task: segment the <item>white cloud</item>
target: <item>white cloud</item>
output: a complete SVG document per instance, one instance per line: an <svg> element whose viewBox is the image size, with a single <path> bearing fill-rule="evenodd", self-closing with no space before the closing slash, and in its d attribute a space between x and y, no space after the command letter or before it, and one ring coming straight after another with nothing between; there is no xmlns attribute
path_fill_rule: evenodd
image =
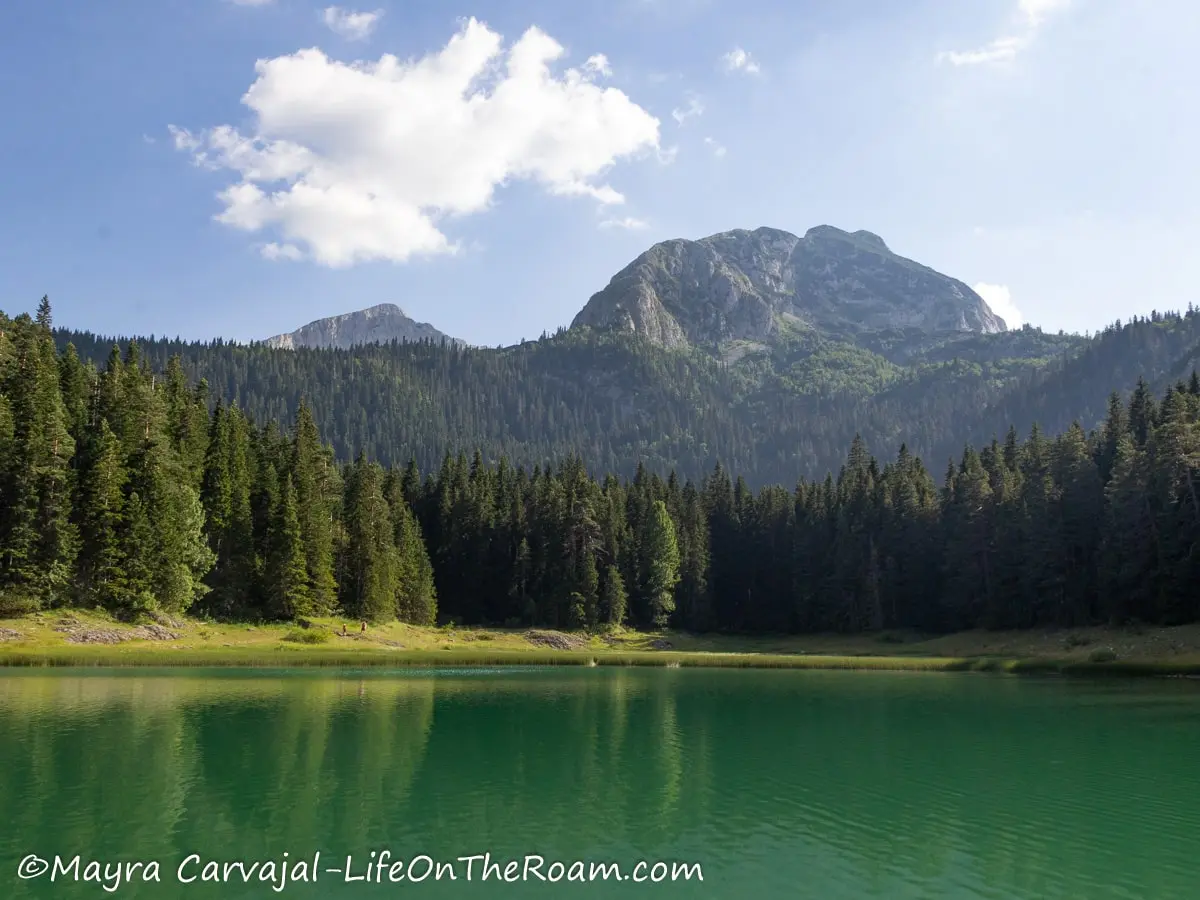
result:
<svg viewBox="0 0 1200 900"><path fill-rule="evenodd" d="M710 147L714 156L718 158L724 157L726 155L727 149L711 137L707 136L703 139L705 144Z"/></svg>
<svg viewBox="0 0 1200 900"><path fill-rule="evenodd" d="M747 74L755 75L761 72L759 64L752 58L750 54L741 47L736 46L721 57L721 62L726 71L733 72L741 71Z"/></svg>
<svg viewBox="0 0 1200 900"><path fill-rule="evenodd" d="M269 260L299 260L303 258L303 255L299 248L292 244L280 244L275 242L271 242L263 246L260 251L262 256Z"/></svg>
<svg viewBox="0 0 1200 900"><path fill-rule="evenodd" d="M171 135L176 149L182 151L187 151L191 152L198 151L202 144L202 142L185 129L181 129L174 125L168 125L168 131Z"/></svg>
<svg viewBox="0 0 1200 900"><path fill-rule="evenodd" d="M606 219L600 223L600 228L618 228L628 230L643 230L649 227L649 223L644 220L632 217L626 217L619 219Z"/></svg>
<svg viewBox="0 0 1200 900"><path fill-rule="evenodd" d="M1064 9L1070 5L1070 0L1018 0L1019 12L1030 25L1036 27L1048 16Z"/></svg>
<svg viewBox="0 0 1200 900"><path fill-rule="evenodd" d="M341 63L313 48L256 63L257 77L241 100L255 115L253 137L226 125L196 133L169 125L176 147L205 168L233 170L240 178L218 194L224 206L216 220L247 232L274 231L281 240L275 258L296 256L286 246L326 266L339 267L372 260L406 261L411 256L455 252L457 247L439 228L444 218L487 210L497 188L516 180L530 180L557 196L587 196L606 206L623 203L623 195L598 179L618 161L646 152L659 152L659 121L620 91L593 83L597 65L556 75L550 67L565 51L553 38L533 27L506 49L500 35L471 18L442 50L408 62L386 54L376 62Z"/></svg>
<svg viewBox="0 0 1200 900"><path fill-rule="evenodd" d="M978 283L973 286L974 291L984 300L992 311L1003 319L1010 330L1019 328L1023 325L1025 320L1023 315L1012 300L1010 289L1004 285L996 285L984 283Z"/></svg>
<svg viewBox="0 0 1200 900"><path fill-rule="evenodd" d="M705 108L701 97L695 94L689 94L685 105L672 111L672 116L678 124L682 125L687 119L697 117L703 114Z"/></svg>
<svg viewBox="0 0 1200 900"><path fill-rule="evenodd" d="M348 10L335 6L331 6L323 9L322 18L326 26L339 35L349 40L365 40L371 34L383 13L382 9L369 12L359 12Z"/></svg>
<svg viewBox="0 0 1200 900"><path fill-rule="evenodd" d="M937 62L948 62L955 66L1008 63L1012 61L1032 43L1036 33L1048 17L1065 9L1070 5L1070 0L1017 0L1017 32L999 37L985 45L969 51L943 51L937 55Z"/></svg>
<svg viewBox="0 0 1200 900"><path fill-rule="evenodd" d="M948 62L956 66L1007 62L1013 60L1030 43L1027 36L999 38L982 47L967 51L944 51L938 55L938 60Z"/></svg>
<svg viewBox="0 0 1200 900"><path fill-rule="evenodd" d="M584 70L605 77L612 75L611 67L607 58L604 54L594 54L585 61Z"/></svg>

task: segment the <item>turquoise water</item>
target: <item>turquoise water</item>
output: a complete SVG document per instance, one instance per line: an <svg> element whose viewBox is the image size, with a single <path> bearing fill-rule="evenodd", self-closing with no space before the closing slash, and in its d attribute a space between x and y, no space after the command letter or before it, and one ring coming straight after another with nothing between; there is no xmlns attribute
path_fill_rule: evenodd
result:
<svg viewBox="0 0 1200 900"><path fill-rule="evenodd" d="M604 668L386 673L209 670L0 672L0 897L268 898L428 897L983 898L1196 898L1200 894L1200 686L1193 682L1091 682L962 674L626 669ZM617 863L622 880L542 882L519 873L534 854L548 876L551 862ZM45 860L80 858L79 873L20 880L17 866L31 853ZM395 859L420 878L425 857L454 864L456 878L388 881ZM248 884L235 869L223 883L199 881L207 861L260 863ZM92 859L112 888L115 862L145 863L111 893L83 878ZM457 859L487 853L494 862L517 861L518 879L508 882ZM345 881L346 856L354 879L385 849L392 853L381 880ZM316 880L280 882L279 868L310 863L319 850ZM670 880L669 865L698 863L704 880ZM648 879L657 860L669 864L666 880L635 882L635 866ZM141 881L155 860L159 881Z"/></svg>

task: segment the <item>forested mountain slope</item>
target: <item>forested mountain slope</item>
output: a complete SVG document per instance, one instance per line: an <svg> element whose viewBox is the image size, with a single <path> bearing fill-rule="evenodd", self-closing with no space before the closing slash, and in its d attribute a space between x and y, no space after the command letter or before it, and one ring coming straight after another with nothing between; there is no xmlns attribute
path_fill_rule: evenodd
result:
<svg viewBox="0 0 1200 900"><path fill-rule="evenodd" d="M1123 324L1118 322L1102 331L1058 365L1049 366L1019 378L991 404L965 423L964 438L980 444L1014 424L1022 435L1036 422L1047 433L1060 433L1077 421L1087 429L1095 428L1108 413L1107 391L1129 391L1142 378L1157 394L1179 381L1187 381L1200 359L1200 310L1191 307L1184 315L1152 313L1150 317Z"/></svg>
<svg viewBox="0 0 1200 900"><path fill-rule="evenodd" d="M836 470L856 432L877 452L889 455L902 443L936 467L960 453L964 442L982 443L1016 425L1023 435L1036 420L1051 434L1078 420L1089 430L1104 416L1109 392L1130 389L1142 375L1158 389L1191 371L1183 368L1200 341L1200 315L1160 315L1115 326L1094 338L1046 334L1032 328L933 343L903 367L865 347L808 334L782 339L771 349L725 363L698 349L666 349L636 336L578 328L502 350L445 346L428 342L361 346L345 350L276 350L217 341L205 344L152 339L139 342L141 352L157 372L177 353L188 376L208 380L212 397L239 404L256 422L274 418L288 424L301 398L309 399L319 431L343 460L363 451L385 464L402 464L414 456L425 471L438 464L446 451L481 449L485 456L532 464L557 462L576 452L594 469L630 476L641 462L651 471L700 477L720 462L753 484L784 483ZM73 343L82 357L103 366L112 349L112 339L59 329L57 344Z"/></svg>

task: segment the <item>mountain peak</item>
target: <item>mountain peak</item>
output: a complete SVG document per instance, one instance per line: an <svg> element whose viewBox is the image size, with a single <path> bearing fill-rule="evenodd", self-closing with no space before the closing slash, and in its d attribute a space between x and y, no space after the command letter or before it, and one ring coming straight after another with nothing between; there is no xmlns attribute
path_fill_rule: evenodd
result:
<svg viewBox="0 0 1200 900"><path fill-rule="evenodd" d="M414 321L395 303L382 303L364 309L316 320L290 333L269 337L265 342L268 346L281 349L314 348L347 348L361 344L386 343L394 340L414 342L425 339L463 344L461 340L447 336L429 324Z"/></svg>
<svg viewBox="0 0 1200 900"><path fill-rule="evenodd" d="M807 241L815 241L834 240L854 243L864 247L868 247L884 253L891 253L883 239L877 235L867 230L858 230L851 233L830 225L820 225L809 229L803 238Z"/></svg>
<svg viewBox="0 0 1200 900"><path fill-rule="evenodd" d="M358 312L363 314L392 315L399 315L408 318L407 314L402 307L390 302L385 302L364 309ZM347 315L354 315L357 313L348 313Z"/></svg>
<svg viewBox="0 0 1200 900"><path fill-rule="evenodd" d="M826 224L808 229L803 238L775 228L736 229L694 241L677 239L656 244L616 275L606 288L594 295L572 324L641 333L666 347L693 344L712 346L738 340L769 342L783 328L804 328L852 339L855 335L897 329L915 329L929 333L960 332L992 333L1007 330L1004 322L990 310L985 301L966 284L892 253L880 236L866 230L848 232Z"/></svg>

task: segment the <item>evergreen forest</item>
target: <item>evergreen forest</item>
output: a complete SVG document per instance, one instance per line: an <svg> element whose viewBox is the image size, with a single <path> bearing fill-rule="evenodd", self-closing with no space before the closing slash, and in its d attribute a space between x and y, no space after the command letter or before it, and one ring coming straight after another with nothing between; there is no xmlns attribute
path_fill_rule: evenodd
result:
<svg viewBox="0 0 1200 900"><path fill-rule="evenodd" d="M1045 333L1032 327L990 335L963 333L899 337L878 333L859 345L818 334L788 335L768 351L739 357L716 348L665 349L631 335L573 328L507 348L460 347L427 341L368 345L345 349L277 351L260 344L138 339L138 358L158 373L177 355L189 381L208 381L210 400L237 406L260 426L271 419L290 429L303 399L323 438L342 461L362 453L384 466L404 466L413 457L424 473L439 468L445 454L481 452L486 460L555 468L570 455L580 454L592 471L632 478L639 467L700 482L720 464L756 489L837 472L856 433L875 451L893 453L903 443L938 471L969 442L979 448L1014 425L1023 436L1037 423L1047 434L1059 434L1077 420L1088 432L1103 423L1111 391L1129 392L1142 376L1158 397L1200 363L1200 313L1192 309L1183 314L1159 313L1114 325L1091 337ZM59 350L72 343L81 359L104 369L115 342L126 352L130 341L56 329Z"/></svg>
<svg viewBox="0 0 1200 900"><path fill-rule="evenodd" d="M900 627L933 631L1136 622L1175 624L1200 619L1200 380L1194 373L1157 393L1141 378L1126 398L1114 392L1097 428L1072 424L1053 436L1036 427L960 450L938 480L906 445L883 464L854 436L836 473L756 488L721 462L697 478L637 465L631 476L590 473L580 452L530 467L477 449L446 454L429 468L394 446L386 467L363 450L349 460L324 441L308 402L300 398L286 428L188 377L179 354L157 367L135 340L111 349L100 366L56 341L47 300L35 315L3 320L0 336L0 605L6 613L69 606L106 609L119 616L190 613L224 620L265 621L338 614L370 620L590 629L605 626L755 633L854 632Z"/></svg>

